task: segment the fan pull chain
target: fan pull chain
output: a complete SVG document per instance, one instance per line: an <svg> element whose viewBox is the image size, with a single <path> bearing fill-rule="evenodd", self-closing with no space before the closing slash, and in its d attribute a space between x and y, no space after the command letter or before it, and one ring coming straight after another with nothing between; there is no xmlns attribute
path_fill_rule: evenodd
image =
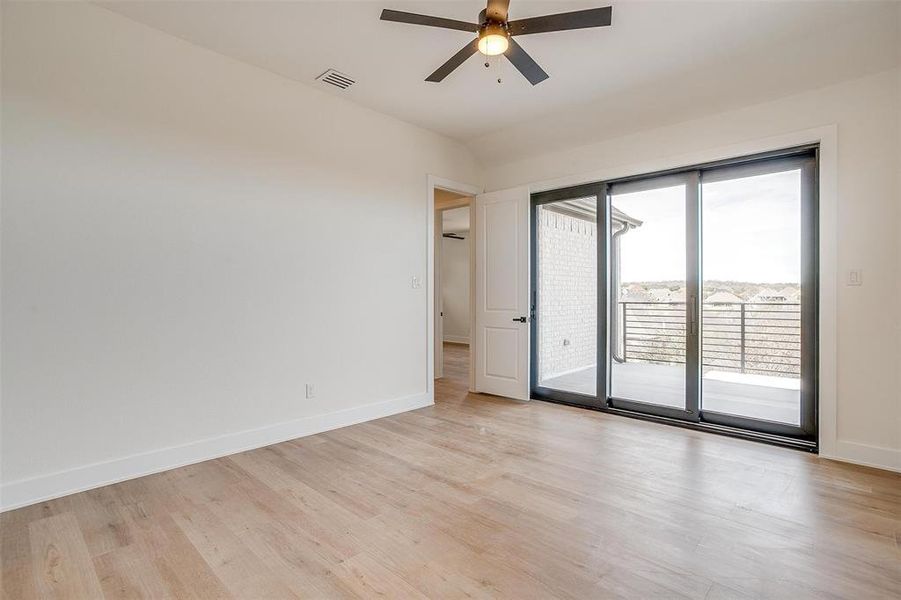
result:
<svg viewBox="0 0 901 600"><path fill-rule="evenodd" d="M494 70L497 75L497 79L496 80L498 84L503 84L502 72L501 72L503 68L502 65L504 61L500 59L502 55L496 55L494 56L486 56L484 64L485 68L491 70L491 67L494 66Z"/></svg>
<svg viewBox="0 0 901 600"><path fill-rule="evenodd" d="M491 69L493 63L495 73L498 75L497 80L498 85L503 83L501 71L502 69L501 65L503 62L500 58L501 55L497 55L495 56L486 56L484 65L487 69Z"/></svg>

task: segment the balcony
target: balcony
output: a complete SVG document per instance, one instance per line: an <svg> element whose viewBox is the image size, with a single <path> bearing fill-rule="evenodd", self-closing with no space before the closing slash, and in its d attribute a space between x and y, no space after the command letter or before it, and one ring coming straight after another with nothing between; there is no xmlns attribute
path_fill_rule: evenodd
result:
<svg viewBox="0 0 901 600"><path fill-rule="evenodd" d="M800 303L716 303L704 304L702 314L703 368L728 372L790 378L800 378ZM620 363L634 362L654 364L679 364L685 362L685 327L686 307L684 303L668 302L620 302L620 316L621 346L613 355Z"/></svg>
<svg viewBox="0 0 901 600"><path fill-rule="evenodd" d="M800 394L801 316L799 303L704 303L702 314L702 410L717 412L797 425L800 421ZM684 408L685 366L686 306L684 302L626 302L619 302L617 319L611 324L613 336L611 383L613 396L679 408ZM542 383L550 388L594 395L596 368L592 366L548 379Z"/></svg>

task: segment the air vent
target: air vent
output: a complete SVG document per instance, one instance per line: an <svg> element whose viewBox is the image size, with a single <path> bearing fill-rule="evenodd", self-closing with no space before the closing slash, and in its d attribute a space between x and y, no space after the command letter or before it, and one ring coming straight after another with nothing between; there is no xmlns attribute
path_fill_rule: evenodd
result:
<svg viewBox="0 0 901 600"><path fill-rule="evenodd" d="M316 79L332 86L345 90L355 83L353 79L333 69L329 69L316 78Z"/></svg>

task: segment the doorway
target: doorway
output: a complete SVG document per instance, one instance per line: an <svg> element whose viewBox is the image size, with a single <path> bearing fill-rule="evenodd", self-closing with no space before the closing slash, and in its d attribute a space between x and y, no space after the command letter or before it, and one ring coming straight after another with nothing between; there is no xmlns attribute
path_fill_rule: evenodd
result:
<svg viewBox="0 0 901 600"><path fill-rule="evenodd" d="M473 326L473 289L474 252L471 231L473 197L436 188L435 198L435 377L444 383L469 391L471 375L470 346Z"/></svg>
<svg viewBox="0 0 901 600"><path fill-rule="evenodd" d="M817 443L817 148L810 147L532 195L533 259L532 396L813 449Z"/></svg>

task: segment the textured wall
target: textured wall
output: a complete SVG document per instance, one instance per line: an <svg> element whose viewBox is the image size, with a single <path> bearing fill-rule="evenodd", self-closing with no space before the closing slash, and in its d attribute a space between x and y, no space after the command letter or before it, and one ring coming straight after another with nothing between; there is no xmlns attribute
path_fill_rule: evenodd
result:
<svg viewBox="0 0 901 600"><path fill-rule="evenodd" d="M597 228L594 223L541 209L539 213L538 222L539 267L538 282L540 312L538 316L539 336L539 374L542 379L594 365L596 360L597 302Z"/></svg>

